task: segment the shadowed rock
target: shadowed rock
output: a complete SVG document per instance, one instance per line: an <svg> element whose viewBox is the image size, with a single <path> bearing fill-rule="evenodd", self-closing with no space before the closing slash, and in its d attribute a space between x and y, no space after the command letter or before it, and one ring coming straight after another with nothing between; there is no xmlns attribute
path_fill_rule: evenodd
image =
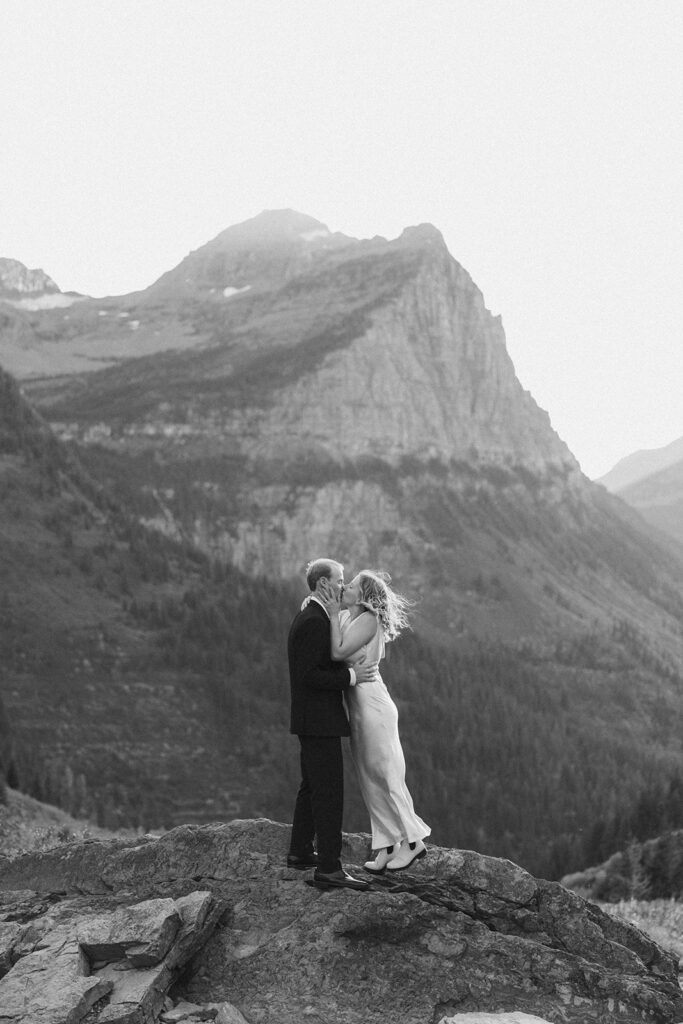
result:
<svg viewBox="0 0 683 1024"><path fill-rule="evenodd" d="M203 930L203 946L183 947L183 927L163 961L168 973L148 981L156 996L145 1013L156 1014L180 962L188 964L174 994L198 1005L231 1005L251 1024L298 1024L309 1015L341 1024L383 1024L392 1018L410 1024L454 1018L459 1014L503 1012L534 1015L555 1024L672 1023L683 1015L675 958L634 927L618 922L557 883L536 879L511 862L470 852L431 847L427 858L407 874L373 878L368 894L347 890L322 892L305 884L308 876L284 867L290 827L261 820L178 828L157 839L76 844L6 862L0 870L0 890L32 888L44 902L46 892L64 892L60 907L71 902L100 915L101 901L152 899L157 912L162 901L173 900L180 916L202 918L211 891L217 906L227 908L218 929ZM130 971L124 1000L124 981L99 1019L113 1023L115 1005L130 1010L141 995ZM366 857L368 836L346 835L343 854L345 863L356 870ZM117 988L115 964L100 968L100 980ZM199 887L205 892L203 907L182 900ZM16 948L21 939L10 927L7 935ZM42 920L56 912L48 906ZM174 963L174 949L183 952Z"/></svg>

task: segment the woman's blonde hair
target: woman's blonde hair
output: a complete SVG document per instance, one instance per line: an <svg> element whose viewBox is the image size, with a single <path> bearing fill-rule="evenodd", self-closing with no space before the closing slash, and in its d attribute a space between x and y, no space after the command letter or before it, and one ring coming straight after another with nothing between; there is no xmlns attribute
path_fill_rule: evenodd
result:
<svg viewBox="0 0 683 1024"><path fill-rule="evenodd" d="M359 603L376 616L380 623L385 641L394 640L404 628L409 628L407 611L414 603L392 589L389 585L391 578L389 574L383 571L375 570L361 570L359 574L360 580L360 599Z"/></svg>

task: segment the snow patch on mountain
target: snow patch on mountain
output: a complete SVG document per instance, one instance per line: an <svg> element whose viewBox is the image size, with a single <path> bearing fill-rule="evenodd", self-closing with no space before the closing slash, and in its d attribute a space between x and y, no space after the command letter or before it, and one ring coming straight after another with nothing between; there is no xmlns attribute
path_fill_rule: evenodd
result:
<svg viewBox="0 0 683 1024"><path fill-rule="evenodd" d="M236 295L250 290L251 286L249 285L241 288L237 288L230 286L225 287L223 290L223 297L230 298Z"/></svg>
<svg viewBox="0 0 683 1024"><path fill-rule="evenodd" d="M46 293L41 295L19 299L5 299L1 300L10 304L16 308L32 311L44 309L59 308L64 308L84 300L87 296L73 295L67 294L59 293Z"/></svg>
<svg viewBox="0 0 683 1024"><path fill-rule="evenodd" d="M322 228L300 233L300 237L306 241L312 241L318 238L324 238L329 237L330 233L328 229Z"/></svg>

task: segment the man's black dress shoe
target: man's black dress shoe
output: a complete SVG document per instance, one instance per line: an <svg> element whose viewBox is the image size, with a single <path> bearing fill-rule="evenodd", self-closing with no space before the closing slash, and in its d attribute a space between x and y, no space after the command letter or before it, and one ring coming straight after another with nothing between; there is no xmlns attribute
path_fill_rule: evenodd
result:
<svg viewBox="0 0 683 1024"><path fill-rule="evenodd" d="M327 873L316 870L310 884L322 889L339 888L348 888L360 891L366 891L370 888L370 884L365 881L357 879L347 873L343 869Z"/></svg>
<svg viewBox="0 0 683 1024"><path fill-rule="evenodd" d="M318 866L318 854L314 852L309 854L303 855L287 854L287 867L299 870L303 870L313 868Z"/></svg>

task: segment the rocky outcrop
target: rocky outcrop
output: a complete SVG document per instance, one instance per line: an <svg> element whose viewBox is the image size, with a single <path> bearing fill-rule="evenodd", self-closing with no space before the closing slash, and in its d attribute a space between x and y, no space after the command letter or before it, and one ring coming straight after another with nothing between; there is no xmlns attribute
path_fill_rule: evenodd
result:
<svg viewBox="0 0 683 1024"><path fill-rule="evenodd" d="M165 1011L196 1020L223 1012L226 1021L242 1018L250 1024L298 1024L309 1017L344 1024L379 1024L394 1019L406 1024L467 1020L467 1014L531 1015L554 1024L672 1023L683 1016L676 961L637 929L619 922L556 883L535 879L513 863L467 851L433 847L418 868L397 878L375 877L368 893L345 890L323 892L306 884L310 878L283 866L290 827L264 820L205 826L182 826L156 839L92 841L4 862L0 870L6 975L0 982L0 1005L18 1007L0 1021L29 1023L18 1003L8 1003L5 992L40 999L45 960L59 976L54 992L68 992L71 1016L36 1016L32 1021L88 1021L88 1007L97 1004L98 1020L144 1022L160 1019L169 983L175 1004L188 1003L192 1011L167 1004ZM357 870L367 853L367 835L346 835L343 856ZM203 922L193 933L185 930L189 918Z"/></svg>
<svg viewBox="0 0 683 1024"><path fill-rule="evenodd" d="M140 1024L157 1019L162 1010L169 1008L165 998L170 985L208 937L224 909L220 899L208 892L196 891L185 896L134 902L131 893L96 899L26 891L5 894L1 904L0 939L4 970L0 982L0 1022L11 1024L73 1024L88 1019L91 1008L97 1007L96 1020L110 1024Z"/></svg>

